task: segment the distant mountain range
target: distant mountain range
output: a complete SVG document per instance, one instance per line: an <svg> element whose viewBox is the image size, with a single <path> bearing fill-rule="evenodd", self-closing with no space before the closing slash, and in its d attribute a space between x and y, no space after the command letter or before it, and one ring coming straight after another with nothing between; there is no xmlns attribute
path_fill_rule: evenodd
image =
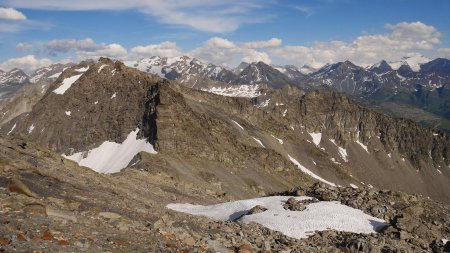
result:
<svg viewBox="0 0 450 253"><path fill-rule="evenodd" d="M365 67L358 66L349 61L329 64L319 69L304 66L300 68L291 65L285 66L268 65L262 62L252 63L242 63L234 69L229 69L185 56L171 58L155 56L135 61L126 61L125 65L171 80L175 80L188 87L229 95L235 90L262 89L267 86L278 89L288 85L295 86L305 90L324 90L341 92L365 105L396 117L405 117L439 128L450 131L450 60L441 58L430 60L424 56L406 57L399 61L393 62L381 61L373 66ZM28 77L23 71L16 69L9 72L0 71L0 91L3 96L16 90L25 84L38 83L45 80L55 81L66 65L58 64L36 70ZM262 92L243 92L246 97ZM239 88L235 85L253 85Z"/></svg>
<svg viewBox="0 0 450 253"><path fill-rule="evenodd" d="M231 70L211 64L205 64L194 58L185 57L167 58L155 57L125 63L129 66L137 68L142 71L158 75L171 80L175 80L189 87L206 90L210 87L211 81L223 84L240 84L267 85L274 88L280 88L286 85L292 85L307 90L329 90L341 92L366 105L397 117L405 117L446 130L450 130L450 60L439 58L431 61L424 57L409 57L396 62L390 62L382 61L370 67L364 67L358 66L348 61L327 65L317 70L306 66L299 68L292 66L275 66L266 64L262 62L254 63L242 63L236 68ZM407 111L404 107L411 107Z"/></svg>

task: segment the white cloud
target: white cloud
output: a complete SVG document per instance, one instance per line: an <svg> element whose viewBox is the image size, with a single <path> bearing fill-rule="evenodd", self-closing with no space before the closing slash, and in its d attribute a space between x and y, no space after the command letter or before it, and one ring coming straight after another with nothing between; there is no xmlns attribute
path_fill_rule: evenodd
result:
<svg viewBox="0 0 450 253"><path fill-rule="evenodd" d="M434 46L440 43L441 34L435 27L419 22L408 23L404 22L393 25L389 24L385 26L390 32L385 34L365 35L360 36L350 43L341 41L321 42L316 42L310 47L298 45L284 47L271 50L271 55L292 61L298 65L308 64L314 67L319 67L327 63L349 60L357 64L364 65L369 65L381 60L398 60L404 56L409 55L425 50L432 50Z"/></svg>
<svg viewBox="0 0 450 253"><path fill-rule="evenodd" d="M437 54L436 57L450 58L450 48L440 48L437 50Z"/></svg>
<svg viewBox="0 0 450 253"><path fill-rule="evenodd" d="M203 46L193 50L188 54L190 55L204 61L213 63L218 65L230 67L236 65L239 61L252 62L262 61L269 64L271 62L270 58L267 53L258 51L250 48L237 46L234 42L223 38L217 37L213 37L205 42Z"/></svg>
<svg viewBox="0 0 450 253"><path fill-rule="evenodd" d="M232 42L226 39L218 37L213 37L205 42L203 46L199 48L192 50L189 54L192 56L204 61L224 66L229 66L233 64L235 57L240 53L240 49Z"/></svg>
<svg viewBox="0 0 450 253"><path fill-rule="evenodd" d="M26 51L32 49L33 47L30 43L22 42L18 43L16 46L16 50L22 51Z"/></svg>
<svg viewBox="0 0 450 253"><path fill-rule="evenodd" d="M233 31L243 24L265 21L264 14L253 13L274 1L268 0L249 0L245 1L237 0L194 0L190 1L182 0L133 0L129 1L117 0L102 1L82 0L75 1L65 0L3 0L4 4L12 7L36 9L57 10L136 10L156 18L159 22L174 25L185 25L203 31L220 33L224 33Z"/></svg>
<svg viewBox="0 0 450 253"><path fill-rule="evenodd" d="M16 45L17 49L37 48L40 53L46 53L52 56L60 56L68 57L73 61L82 60L88 58L94 59L103 56L125 60L134 60L138 58L154 56L171 57L186 55L197 58L203 61L227 67L234 67L242 61L249 62L256 62L261 61L269 64L275 60L277 64L293 64L300 66L305 64L315 67L320 67L327 63L332 63L349 60L359 65L371 65L381 60L396 61L405 56L416 56L420 53L424 53L431 57L450 57L450 48L433 49L441 42L441 33L435 28L420 22L408 23L402 23L385 26L389 30L384 34L361 35L350 42L337 41L317 42L311 46L297 45L289 45L283 46L281 39L275 38L259 41L250 41L237 43L222 37L213 37L204 42L203 45L188 52L184 51L174 41L168 41L157 44L150 44L133 47L129 51L119 44L98 43L89 38L78 40L74 39L52 40L40 46L32 45L23 42Z"/></svg>
<svg viewBox="0 0 450 253"><path fill-rule="evenodd" d="M17 9L9 8L4 8L0 7L0 19L7 20L25 20L27 19L25 15L19 11L15 10Z"/></svg>
<svg viewBox="0 0 450 253"><path fill-rule="evenodd" d="M131 49L132 54L137 57L149 57L153 56L168 57L174 57L182 55L181 49L177 46L175 42L171 42L167 41L168 42L163 42L159 44L152 44L145 46L138 46Z"/></svg>
<svg viewBox="0 0 450 253"><path fill-rule="evenodd" d="M282 44L282 40L278 38L272 38L272 39L265 41L256 41L243 43L242 45L247 48L259 49L264 48L272 48L280 46Z"/></svg>
<svg viewBox="0 0 450 253"><path fill-rule="evenodd" d="M97 58L102 56L114 58L122 58L127 56L127 51L124 47L120 45L115 43L109 44L101 43L97 43L90 38L80 40L70 39L54 40L47 42L44 46L45 50L51 55L55 56L61 53L65 53L74 52L80 58Z"/></svg>
<svg viewBox="0 0 450 253"><path fill-rule="evenodd" d="M78 52L78 56L82 58L93 58L93 59L101 57L106 57L119 59L127 56L127 51L124 47L119 44L114 43L112 44L104 45L100 48L96 50L90 51L80 51Z"/></svg>
<svg viewBox="0 0 450 253"><path fill-rule="evenodd" d="M243 55L244 53L244 57L242 59L243 62L249 62L247 63L258 62L263 62L267 64L271 64L271 60L268 54L264 52L260 52L255 50L244 50Z"/></svg>
<svg viewBox="0 0 450 253"><path fill-rule="evenodd" d="M0 69L6 70L10 70L14 68L18 68L23 70L28 73L38 68L50 65L53 62L49 59L38 59L33 55L29 55L21 57L9 59L0 64Z"/></svg>

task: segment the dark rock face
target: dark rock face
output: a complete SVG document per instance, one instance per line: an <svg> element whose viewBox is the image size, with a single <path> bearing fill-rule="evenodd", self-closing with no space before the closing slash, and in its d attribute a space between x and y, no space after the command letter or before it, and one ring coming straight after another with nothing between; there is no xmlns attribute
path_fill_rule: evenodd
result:
<svg viewBox="0 0 450 253"><path fill-rule="evenodd" d="M17 120L17 132L27 135L32 139L53 148L59 152L67 154L76 151L84 151L98 146L106 140L113 141L119 143L123 142L129 133L139 126L140 130L138 136L147 138L149 142L157 146L156 113L156 107L159 102L159 90L161 85L167 84L168 81L142 73L126 67L121 62L114 62L108 59L100 59L98 63L94 64L83 63L66 70L50 88L43 98L34 106L32 114L24 115ZM57 94L52 91L62 85L65 79L76 75L81 75L64 94ZM82 73L76 71L77 69L90 67L87 71Z"/></svg>
<svg viewBox="0 0 450 253"><path fill-rule="evenodd" d="M156 122L157 116L157 107L160 103L159 92L159 86L155 85L150 87L146 94L145 109L143 117L142 126L144 135L147 139L154 147L156 151L159 150L157 139L157 126Z"/></svg>
<svg viewBox="0 0 450 253"><path fill-rule="evenodd" d="M375 65L370 68L371 71L377 74L383 74L393 70L392 69L391 66L384 60L383 60L377 65Z"/></svg>
<svg viewBox="0 0 450 253"><path fill-rule="evenodd" d="M356 140L360 139L363 143L369 143L377 137L386 150L397 150L406 157L414 164L419 167L421 166L421 161L441 166L448 166L450 163L450 136L446 134L421 126L409 120L398 119L394 119L369 109L362 108L353 103L346 97L338 93L333 93L309 92L299 100L300 114L301 120L306 123L306 127L312 131L321 129L340 143L344 143L350 140Z"/></svg>
<svg viewBox="0 0 450 253"><path fill-rule="evenodd" d="M428 73L447 74L447 75L450 74L450 59L438 58L437 59L421 65L421 72Z"/></svg>

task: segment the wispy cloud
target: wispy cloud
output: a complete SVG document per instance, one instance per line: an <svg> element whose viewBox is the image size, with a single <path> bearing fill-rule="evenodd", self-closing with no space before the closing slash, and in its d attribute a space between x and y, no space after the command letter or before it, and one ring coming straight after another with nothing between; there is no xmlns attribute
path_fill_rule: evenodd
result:
<svg viewBox="0 0 450 253"><path fill-rule="evenodd" d="M53 26L49 22L44 22L33 20L28 19L23 13L13 8L6 8L0 7L0 33L12 33L22 31L28 29L40 29L44 30Z"/></svg>
<svg viewBox="0 0 450 253"><path fill-rule="evenodd" d="M86 11L101 10L136 10L156 18L159 22L174 25L182 25L191 27L195 29L208 32L223 33L231 32L237 29L242 25L247 23L262 22L271 17L257 12L272 3L272 0L249 0L245 1L237 0L194 0L190 1L180 0L132 0L128 1L118 0L101 1L85 0L74 1L70 0L0 0L0 4L12 7L19 8L39 9L48 10L82 10Z"/></svg>
<svg viewBox="0 0 450 253"><path fill-rule="evenodd" d="M16 50L21 51L27 51L32 49L33 47L33 45L29 43L25 42L19 42L16 46Z"/></svg>
<svg viewBox="0 0 450 253"><path fill-rule="evenodd" d="M295 9L305 14L307 18L308 17L309 17L314 14L314 9L312 7L303 5L298 5L294 6L294 8Z"/></svg>
<svg viewBox="0 0 450 253"><path fill-rule="evenodd" d="M56 56L60 54L74 53L78 59L87 58L95 58L103 56L114 58L119 58L126 57L128 53L126 49L122 46L116 43L107 44L105 43L97 43L90 38L80 40L70 39L53 40L46 43L45 44L42 51L52 56Z"/></svg>

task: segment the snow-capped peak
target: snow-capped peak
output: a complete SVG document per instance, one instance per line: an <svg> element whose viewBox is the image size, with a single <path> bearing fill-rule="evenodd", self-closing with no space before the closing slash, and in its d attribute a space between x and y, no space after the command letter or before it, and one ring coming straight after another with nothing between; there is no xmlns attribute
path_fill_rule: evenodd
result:
<svg viewBox="0 0 450 253"><path fill-rule="evenodd" d="M420 71L420 65L426 63L430 61L430 59L422 55L413 55L415 56L403 57L401 60L397 61L393 61L389 62L389 66L390 65L392 69L397 70L403 65L408 65L414 72Z"/></svg>
<svg viewBox="0 0 450 253"><path fill-rule="evenodd" d="M298 69L302 74L308 75L312 73L317 71L317 69L307 65L303 65L302 67Z"/></svg>

